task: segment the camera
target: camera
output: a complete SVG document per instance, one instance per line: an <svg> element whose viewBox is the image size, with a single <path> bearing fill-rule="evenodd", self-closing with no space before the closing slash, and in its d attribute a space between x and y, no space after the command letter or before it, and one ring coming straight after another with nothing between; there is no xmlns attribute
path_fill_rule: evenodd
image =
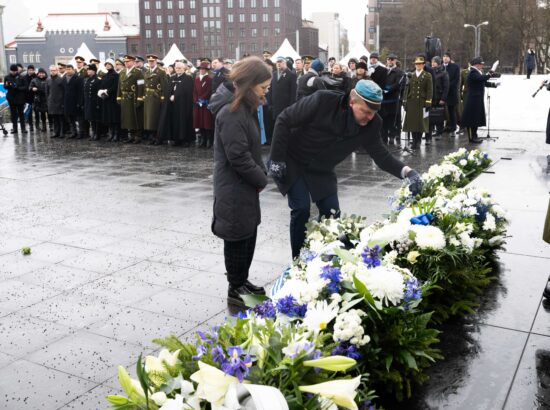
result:
<svg viewBox="0 0 550 410"><path fill-rule="evenodd" d="M499 78L501 77L501 73L491 72L489 72L489 73L492 79L493 78Z"/></svg>

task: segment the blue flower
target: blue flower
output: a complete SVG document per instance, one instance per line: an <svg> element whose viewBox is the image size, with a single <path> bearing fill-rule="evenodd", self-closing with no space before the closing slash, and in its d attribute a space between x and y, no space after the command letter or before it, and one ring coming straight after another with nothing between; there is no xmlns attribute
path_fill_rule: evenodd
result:
<svg viewBox="0 0 550 410"><path fill-rule="evenodd" d="M297 305L295 299L292 295L288 295L278 300L276 304L276 308L279 313L284 314L290 317L304 317L307 310L307 305Z"/></svg>
<svg viewBox="0 0 550 410"><path fill-rule="evenodd" d="M271 300L268 299L263 302L258 304L252 309L255 314L259 317L262 318L266 318L275 319L276 317L276 311L274 306Z"/></svg>
<svg viewBox="0 0 550 410"><path fill-rule="evenodd" d="M420 284L417 278L411 278L406 281L406 287L404 295L404 299L406 303L416 300L420 299L422 296L422 292Z"/></svg>
<svg viewBox="0 0 550 410"><path fill-rule="evenodd" d="M331 354L334 355L338 355L345 356L351 358L355 360L359 360L361 357L361 355L356 347L348 342L342 342L336 347L332 350Z"/></svg>
<svg viewBox="0 0 550 410"><path fill-rule="evenodd" d="M361 255L365 264L370 268L376 267L381 265L381 261L379 255L380 249L380 245L376 245L372 248L366 247L364 251Z"/></svg>
<svg viewBox="0 0 550 410"><path fill-rule="evenodd" d="M317 255L316 253L306 248L303 248L300 252L300 258L303 262L307 263L314 259Z"/></svg>
<svg viewBox="0 0 550 410"><path fill-rule="evenodd" d="M342 279L340 269L329 266L325 266L322 270L320 277L324 279L329 280L327 287L329 293L333 294L334 293L339 293L340 289L340 283Z"/></svg>
<svg viewBox="0 0 550 410"><path fill-rule="evenodd" d="M227 374L234 376L242 383L249 373L252 362L250 355L246 354L245 356L241 346L233 346L228 348L228 360L223 363L221 367L222 371Z"/></svg>
<svg viewBox="0 0 550 410"><path fill-rule="evenodd" d="M211 352L212 360L220 365L220 367L226 362L226 358L225 357L223 348L221 346L217 345L217 346L213 348Z"/></svg>
<svg viewBox="0 0 550 410"><path fill-rule="evenodd" d="M486 218L487 213L490 209L490 205L485 205L481 203L477 203L479 204L476 204L476 211L477 209L476 220L479 222L484 222Z"/></svg>
<svg viewBox="0 0 550 410"><path fill-rule="evenodd" d="M207 353L207 349L204 345L198 344L196 347L197 353L194 355L192 357L193 360L199 360L203 355Z"/></svg>

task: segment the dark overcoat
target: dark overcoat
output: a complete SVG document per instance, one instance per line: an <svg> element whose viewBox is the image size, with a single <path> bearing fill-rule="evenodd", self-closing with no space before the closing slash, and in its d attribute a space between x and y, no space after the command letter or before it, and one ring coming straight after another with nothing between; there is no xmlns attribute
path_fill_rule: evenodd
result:
<svg viewBox="0 0 550 410"><path fill-rule="evenodd" d="M116 100L117 94L119 75L114 69L110 69L103 75L101 82L101 89L106 90L108 95L103 100L101 105L102 111L102 122L105 124L120 124L120 107Z"/></svg>
<svg viewBox="0 0 550 410"><path fill-rule="evenodd" d="M229 110L232 94L225 86L221 84L210 106L216 118L214 145L214 198L212 231L216 236L229 241L237 241L252 237L261 221L259 193L267 184L266 170L262 160L261 151L260 129L256 107L252 109L243 103L234 113Z"/></svg>
<svg viewBox="0 0 550 410"><path fill-rule="evenodd" d="M51 115L64 115L64 105L65 83L65 79L58 75L49 77L46 81L46 89L48 112Z"/></svg>
<svg viewBox="0 0 550 410"><path fill-rule="evenodd" d="M312 201L317 201L337 193L337 181L335 167L360 147L364 148L377 165L383 170L399 178L404 165L401 161L393 157L384 145L380 136L382 120L378 114L365 126L358 125L349 104L349 96L337 91L321 90L301 99L281 113L276 122L271 148L271 161L285 162L287 166L287 174L283 181L277 184L281 193L285 195L297 179L303 176L309 189Z"/></svg>
<svg viewBox="0 0 550 410"><path fill-rule="evenodd" d="M83 111L83 78L78 76L79 75L75 74L69 79L65 76L63 79L65 85L64 104L64 114L70 116L78 116L82 115Z"/></svg>
<svg viewBox="0 0 550 410"><path fill-rule="evenodd" d="M24 105L26 101L26 96L28 84L25 79L25 77L19 74L14 75L8 74L4 79L4 87L7 91L6 98L10 106Z"/></svg>
<svg viewBox="0 0 550 410"><path fill-rule="evenodd" d="M443 65L443 69L448 73L449 79L449 90L448 95L446 101L448 106L456 106L459 102L459 95L460 73L460 67L455 63L450 62L448 65Z"/></svg>
<svg viewBox="0 0 550 410"><path fill-rule="evenodd" d="M213 72L212 81L212 93L215 93L220 85L225 82L229 74L229 72L226 68L222 66L220 69L216 70Z"/></svg>
<svg viewBox="0 0 550 410"><path fill-rule="evenodd" d="M324 80L318 75L319 74L311 69L306 73L298 79L297 94L296 100L299 100L304 97L311 95L319 90L326 90L326 86Z"/></svg>
<svg viewBox="0 0 550 410"><path fill-rule="evenodd" d="M530 70L534 70L536 66L536 60L535 53L533 50L529 50L526 52L525 59L525 63L526 69Z"/></svg>
<svg viewBox="0 0 550 410"><path fill-rule="evenodd" d="M432 76L427 72L423 70L421 74L417 77L415 72L413 72L407 89L405 109L406 111L405 119L403 127L403 131L408 132L420 132L422 133L429 132L429 117L424 115L424 110L430 107L432 103L432 97L433 93L432 88Z"/></svg>
<svg viewBox="0 0 550 410"><path fill-rule="evenodd" d="M279 75L276 69L273 72L270 89L271 99L272 114L274 121L280 113L286 108L291 105L296 101L296 96L297 78L295 73L287 68L282 71L283 72Z"/></svg>
<svg viewBox="0 0 550 410"><path fill-rule="evenodd" d="M435 90L433 94L434 96L432 103L435 105L438 104L440 100L447 102L449 91L449 77L447 72L441 67L437 67L439 68L434 69L435 81Z"/></svg>
<svg viewBox="0 0 550 410"><path fill-rule="evenodd" d="M34 77L31 81L29 85L29 90L33 96L33 110L40 112L47 112L48 110L46 90L47 78L40 79L39 77ZM37 91L32 91L33 87L37 89Z"/></svg>
<svg viewBox="0 0 550 410"><path fill-rule="evenodd" d="M402 85L404 80L403 79L404 74L402 70L394 66L393 68L389 69L385 78L385 82L381 88L383 89L383 100L380 114L385 118L386 115L394 115L400 105L400 94Z"/></svg>
<svg viewBox="0 0 550 410"><path fill-rule="evenodd" d="M180 76L177 75L172 78L170 95L174 97L174 101L169 101L169 118L163 122L163 126L169 124L171 127L171 136L174 140L184 142L193 142L195 135L193 124L193 92L194 82L193 78L186 74Z"/></svg>
<svg viewBox="0 0 550 410"><path fill-rule="evenodd" d="M464 104L464 109L461 118L461 126L466 128L475 127L482 127L486 125L486 121L484 101L485 88L489 79L491 78L489 74L483 74L475 68L471 67L467 78L468 92Z"/></svg>
<svg viewBox="0 0 550 410"><path fill-rule="evenodd" d="M100 88L101 79L100 81L96 75L84 78L84 118L88 121L101 121L101 114L100 99L98 96L98 92Z"/></svg>
<svg viewBox="0 0 550 410"><path fill-rule="evenodd" d="M193 120L194 128L207 129L213 129L214 124L213 123L212 113L209 111L208 106L212 93L212 78L206 75L201 80L199 75L194 79L193 98L194 103L193 112Z"/></svg>

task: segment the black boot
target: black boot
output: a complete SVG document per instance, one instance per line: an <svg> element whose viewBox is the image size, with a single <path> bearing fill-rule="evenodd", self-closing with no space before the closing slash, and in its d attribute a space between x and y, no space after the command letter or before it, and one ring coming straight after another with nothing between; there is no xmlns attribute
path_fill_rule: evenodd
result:
<svg viewBox="0 0 550 410"><path fill-rule="evenodd" d="M230 284L228 290L228 303L244 308L247 306L241 296L244 295L249 295L262 294L260 293L255 293L246 283L240 286L234 286Z"/></svg>

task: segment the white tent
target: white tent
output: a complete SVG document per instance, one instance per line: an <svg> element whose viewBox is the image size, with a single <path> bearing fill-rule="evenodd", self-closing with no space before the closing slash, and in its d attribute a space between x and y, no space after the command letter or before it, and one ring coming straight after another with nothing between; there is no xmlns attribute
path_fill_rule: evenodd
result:
<svg viewBox="0 0 550 410"><path fill-rule="evenodd" d="M90 50L87 45L83 42L79 47L77 51L69 63L76 67L76 63L75 58L76 56L80 56L84 58L85 62L88 63L92 58L96 58L95 56Z"/></svg>
<svg viewBox="0 0 550 410"><path fill-rule="evenodd" d="M169 51L164 57L162 61L165 65L166 66L173 64L177 61L181 61L186 60L187 62L187 59L181 52L175 43L173 43Z"/></svg>
<svg viewBox="0 0 550 410"><path fill-rule="evenodd" d="M361 56L365 56L370 57L370 53L369 52L361 42L360 42L354 46L345 57L344 57L340 60L340 64L345 64L346 66L349 60L349 59L354 58L358 60Z"/></svg>
<svg viewBox="0 0 550 410"><path fill-rule="evenodd" d="M285 38L285 39L277 51L272 55L271 60L276 63L276 58L279 56L290 57L294 60L301 57L300 56L292 46L289 41L289 40Z"/></svg>

